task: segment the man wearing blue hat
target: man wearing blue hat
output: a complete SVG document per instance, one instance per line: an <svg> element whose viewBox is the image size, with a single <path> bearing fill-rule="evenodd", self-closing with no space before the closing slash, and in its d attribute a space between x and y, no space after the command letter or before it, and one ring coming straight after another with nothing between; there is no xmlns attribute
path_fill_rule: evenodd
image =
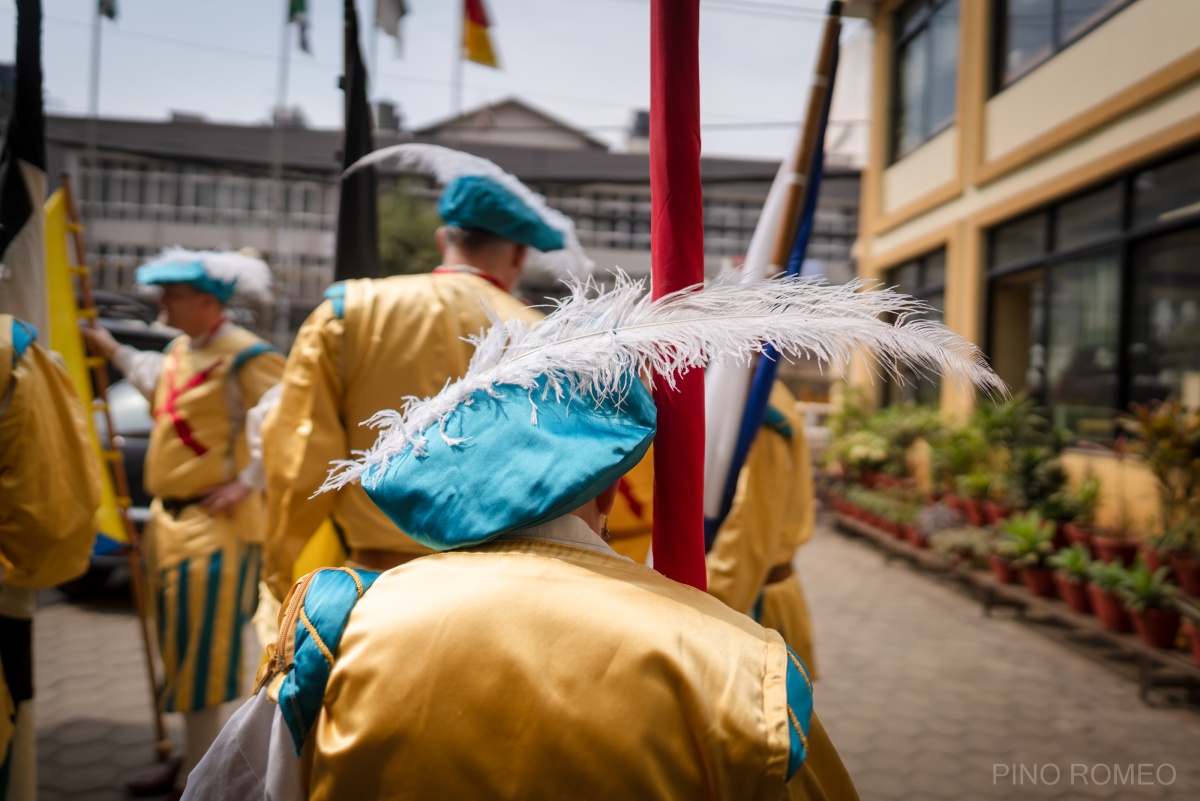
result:
<svg viewBox="0 0 1200 801"><path fill-rule="evenodd" d="M348 556L347 564L383 570L432 552L397 528L358 487L309 500L325 479L331 462L347 459L373 442L372 429L357 424L399 397L428 397L465 372L474 348L462 338L479 333L490 324L489 310L503 320L517 317L531 322L542 316L511 295L527 264L552 258L577 265L583 261L570 221L550 208L519 181L491 163L468 154L429 145L403 145L388 151L408 168L428 173L446 184L438 206L445 223L436 234L444 262L430 274L346 281L329 288L326 299L305 322L290 353L278 403L268 414L262 432L269 505L264 577L274 597L281 600L293 583L297 562L315 532L331 523Z"/></svg>
<svg viewBox="0 0 1200 801"><path fill-rule="evenodd" d="M284 358L270 345L229 319L224 306L237 293L263 300L270 298L271 275L263 260L240 253L170 249L137 271L138 283L159 288L166 323L184 332L163 353L138 351L118 344L104 329L82 329L92 349L113 361L152 403L154 421L145 466L146 489L154 497L146 539L146 560L153 590L165 679L161 700L164 710L184 713L187 743L180 776L184 779L222 727L221 705L241 697L241 633L255 606L264 526L261 466L252 459L244 432L245 415L281 377ZM135 794L167 791L175 776L168 774L130 787Z"/></svg>

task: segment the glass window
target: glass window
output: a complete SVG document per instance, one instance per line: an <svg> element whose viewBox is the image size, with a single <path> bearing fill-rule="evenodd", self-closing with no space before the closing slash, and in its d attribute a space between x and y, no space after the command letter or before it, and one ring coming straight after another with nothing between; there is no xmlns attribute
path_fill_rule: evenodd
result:
<svg viewBox="0 0 1200 801"><path fill-rule="evenodd" d="M1114 185L1061 205L1057 213L1055 250L1069 249L1119 234L1121 227L1121 184Z"/></svg>
<svg viewBox="0 0 1200 801"><path fill-rule="evenodd" d="M1147 242L1135 248L1132 259L1133 293L1132 323L1128 351L1131 376L1130 401L1140 402L1171 397L1179 399L1192 408L1200 407L1200 259L1200 229L1193 229Z"/></svg>
<svg viewBox="0 0 1200 801"><path fill-rule="evenodd" d="M1044 269L1038 268L1003 277L992 283L990 294L990 359L994 370L1014 393L1024 392L1030 396L1040 398L1043 394L1044 347L1045 335L1044 294L1045 288Z"/></svg>
<svg viewBox="0 0 1200 801"><path fill-rule="evenodd" d="M893 155L899 158L934 136L953 121L956 111L959 16L958 0L915 0L902 8L896 15L895 74L897 78L893 114Z"/></svg>
<svg viewBox="0 0 1200 801"><path fill-rule="evenodd" d="M993 230L991 237L991 266L993 270L1008 265L1027 261L1042 255L1046 252L1046 213L1038 213L999 227Z"/></svg>
<svg viewBox="0 0 1200 801"><path fill-rule="evenodd" d="M901 264L888 272L885 283L889 286L896 286L898 291L912 296L924 302L930 308L926 313L911 316L912 320L944 321L945 296L944 291L946 268L945 249L940 249L912 261ZM900 368L901 381L888 379L884 385L884 402L888 404L901 403L911 400L921 404L937 404L940 398L941 384L940 376L933 374L920 374L908 368Z"/></svg>
<svg viewBox="0 0 1200 801"><path fill-rule="evenodd" d="M1134 225L1139 225L1166 222L1192 214L1200 214L1200 152L1190 156L1140 172L1134 178Z"/></svg>
<svg viewBox="0 0 1200 801"><path fill-rule="evenodd" d="M994 85L998 90L1020 77L1090 31L1094 27L1134 0L999 0L999 15L998 19Z"/></svg>
<svg viewBox="0 0 1200 801"><path fill-rule="evenodd" d="M1115 249L1052 266L1049 273L1049 299L1047 319L1046 397L1051 406L1054 424L1066 427L1084 439L1107 439L1111 437L1114 411L1118 406L1119 252Z"/></svg>

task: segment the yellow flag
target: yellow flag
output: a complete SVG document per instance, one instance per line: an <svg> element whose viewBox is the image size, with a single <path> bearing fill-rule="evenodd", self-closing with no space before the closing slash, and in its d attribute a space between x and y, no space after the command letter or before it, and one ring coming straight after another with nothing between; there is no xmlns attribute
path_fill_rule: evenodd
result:
<svg viewBox="0 0 1200 801"><path fill-rule="evenodd" d="M84 345L79 329L79 315L67 244L68 231L65 197L62 189L57 189L45 203L45 240L50 322L49 347L61 356L73 385L86 408L92 409L94 397ZM117 500L109 470L102 471L102 502L97 515L99 532L121 543L128 542L118 510ZM103 450L99 442L93 415L89 415L88 420L92 444L98 458L104 464Z"/></svg>
<svg viewBox="0 0 1200 801"><path fill-rule="evenodd" d="M464 0L463 47L464 57L469 61L499 69L498 59L493 49L489 34L490 21L487 15L483 0Z"/></svg>

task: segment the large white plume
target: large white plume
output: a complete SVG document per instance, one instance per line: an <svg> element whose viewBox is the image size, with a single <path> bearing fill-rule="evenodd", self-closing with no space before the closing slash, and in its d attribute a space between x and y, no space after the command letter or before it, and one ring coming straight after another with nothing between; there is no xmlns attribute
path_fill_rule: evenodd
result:
<svg viewBox="0 0 1200 801"><path fill-rule="evenodd" d="M236 281L234 295L258 302L269 302L273 296L271 271L263 260L237 251L198 251L177 247L169 247L151 261L158 262L186 262L201 261L210 278L224 282Z"/></svg>
<svg viewBox="0 0 1200 801"><path fill-rule="evenodd" d="M406 143L377 150L356 161L343 174L343 178L365 167L387 165L397 169L429 175L443 186L463 176L483 176L500 183L538 213L546 223L564 234L564 249L548 253L531 249L524 269L534 276L565 280L584 280L591 272L594 263L584 252L578 240L574 225L570 218L548 205L542 196L532 191L515 176L507 172L490 160L460 151L432 144Z"/></svg>
<svg viewBox="0 0 1200 801"><path fill-rule="evenodd" d="M547 392L559 400L571 394L594 401L623 397L632 375L654 374L673 386L677 375L719 359L746 362L770 344L786 357L811 356L836 371L844 371L856 354L873 355L875 368L903 381L902 365L921 373L937 372L961 384L973 384L990 393L1007 393L1004 384L987 365L977 348L939 323L914 318L929 308L911 297L861 281L831 286L818 279L789 278L748 283L735 276L718 279L706 288L692 287L651 302L641 284L618 272L613 289L599 294L593 282L573 284L571 293L548 317L532 325L518 319L502 322L492 314L493 327L471 340L477 347L465 376L430 399L409 398L401 411L381 411L364 424L383 429L375 445L356 460L336 463L321 490L336 489L359 479L368 468L381 468L411 445L418 455L424 452L426 433L481 389L493 394L496 385L515 385L529 390L534 424L540 395L533 391L542 375L547 379ZM440 434L452 446L462 441Z"/></svg>

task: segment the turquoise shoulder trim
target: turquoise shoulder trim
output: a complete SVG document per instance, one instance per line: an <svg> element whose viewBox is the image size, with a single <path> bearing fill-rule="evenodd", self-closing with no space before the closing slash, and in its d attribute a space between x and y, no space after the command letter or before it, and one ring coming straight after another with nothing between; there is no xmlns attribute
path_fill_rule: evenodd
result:
<svg viewBox="0 0 1200 801"><path fill-rule="evenodd" d="M330 300L335 314L340 319L344 319L344 311L346 288L343 282L331 284L324 293L325 298Z"/></svg>
<svg viewBox="0 0 1200 801"><path fill-rule="evenodd" d="M236 373L248 362L252 359L265 353L278 352L277 348L266 342L260 341L238 352L234 359L231 370Z"/></svg>
<svg viewBox="0 0 1200 801"><path fill-rule="evenodd" d="M300 605L299 617L295 625L294 659L279 690L278 697L279 708L293 740L297 756L301 755L305 740L319 713L330 674L347 622L356 603L373 584L379 573L345 568L328 568L317 571L312 577Z"/></svg>
<svg viewBox="0 0 1200 801"><path fill-rule="evenodd" d="M15 368L17 361L22 358L29 345L36 341L38 333L35 327L24 321L14 317L12 321L12 363Z"/></svg>
<svg viewBox="0 0 1200 801"><path fill-rule="evenodd" d="M790 440L793 438L793 430L791 424L783 413L773 407L767 406L763 425Z"/></svg>
<svg viewBox="0 0 1200 801"><path fill-rule="evenodd" d="M805 760L808 748L808 738L813 710L813 699L812 686L807 669L789 646L787 650L788 659L786 681L789 724L790 750L788 769L788 780L793 777Z"/></svg>

